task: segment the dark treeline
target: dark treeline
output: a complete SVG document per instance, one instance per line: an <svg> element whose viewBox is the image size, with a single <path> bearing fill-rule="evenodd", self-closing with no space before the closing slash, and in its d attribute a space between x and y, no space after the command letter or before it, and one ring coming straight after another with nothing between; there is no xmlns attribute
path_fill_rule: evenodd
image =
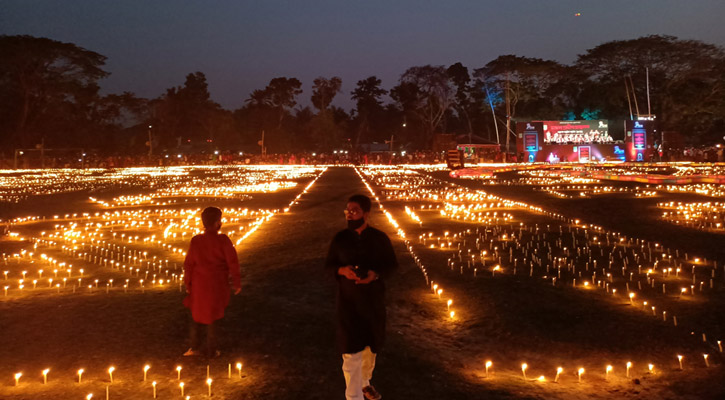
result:
<svg viewBox="0 0 725 400"><path fill-rule="evenodd" d="M351 93L341 93L342 80L338 77L320 77L314 80L312 93L302 93L300 81L293 77L275 77L268 85L240 98L242 107L228 111L211 99L204 73L190 72L184 82L153 99L140 98L131 93L101 95L98 82L109 74L102 69L107 57L73 44L28 36L0 36L0 148L6 155L18 148L34 148L42 142L46 148L82 147L106 154L148 154L149 136L154 154L167 149L224 149L260 152L259 142L263 132L268 153L354 149L371 142L383 143L394 135L395 148L430 149L435 133L454 133L474 142L506 143L515 120L622 119L650 113L656 115L660 130L680 132L692 144L709 144L721 138L725 132L725 51L720 47L698 41L658 35L601 44L581 54L571 66L554 61L511 55L501 56L473 70L459 63L448 66L415 66L404 71L395 87L383 88L374 75L358 81ZM356 107L347 111L332 104L336 96L350 96ZM312 107L299 106L301 96L309 96ZM650 105L647 100L647 72L649 76Z"/></svg>

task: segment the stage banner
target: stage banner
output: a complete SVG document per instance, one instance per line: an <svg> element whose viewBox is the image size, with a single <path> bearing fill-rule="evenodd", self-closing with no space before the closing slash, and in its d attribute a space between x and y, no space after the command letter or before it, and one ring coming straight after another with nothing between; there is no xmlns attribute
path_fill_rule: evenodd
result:
<svg viewBox="0 0 725 400"><path fill-rule="evenodd" d="M543 121L544 139L544 143L549 144L605 144L615 142L609 133L609 124L607 120L580 120L578 121Z"/></svg>

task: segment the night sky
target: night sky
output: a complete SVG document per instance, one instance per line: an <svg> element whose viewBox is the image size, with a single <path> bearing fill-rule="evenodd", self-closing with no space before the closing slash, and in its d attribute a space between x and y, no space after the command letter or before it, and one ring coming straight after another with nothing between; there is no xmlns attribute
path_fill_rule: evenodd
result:
<svg viewBox="0 0 725 400"><path fill-rule="evenodd" d="M142 97L157 97L170 87L183 84L185 75L198 70L206 74L213 99L229 109L240 107L254 89L262 89L272 78L280 76L295 77L301 80L305 91L299 98L303 104L309 104L312 80L319 76L341 76L344 90L333 103L348 109L353 106L348 96L358 80L377 74L386 90L395 85L401 73L411 65L448 65L460 61L472 70L503 54L548 58L568 63L585 50L607 41L634 38L650 34L663 34L725 45L725 0L480 0L458 1L398 0L328 0L189 1L175 0L0 0L0 34L26 34L70 42L107 56L106 70L112 75L101 83L105 93L133 92Z"/></svg>

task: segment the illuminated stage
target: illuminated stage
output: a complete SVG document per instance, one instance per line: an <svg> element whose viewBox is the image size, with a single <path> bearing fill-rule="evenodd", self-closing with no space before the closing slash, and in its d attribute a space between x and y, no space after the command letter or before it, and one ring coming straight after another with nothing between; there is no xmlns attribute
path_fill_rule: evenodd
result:
<svg viewBox="0 0 725 400"><path fill-rule="evenodd" d="M655 152L654 141L655 129L652 121L619 121L593 120L591 121L542 121L520 122L516 124L517 152L522 162L579 162L583 163L613 161L629 161L636 162L651 161Z"/></svg>

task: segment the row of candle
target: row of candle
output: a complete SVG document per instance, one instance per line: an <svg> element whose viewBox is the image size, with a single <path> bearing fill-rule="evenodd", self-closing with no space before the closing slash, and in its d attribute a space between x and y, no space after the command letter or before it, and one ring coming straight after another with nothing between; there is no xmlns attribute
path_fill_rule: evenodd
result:
<svg viewBox="0 0 725 400"><path fill-rule="evenodd" d="M151 369L151 365L147 364L142 368L143 376L143 382L148 381L148 373ZM77 382L79 384L83 382L83 374L87 372L84 368L76 370ZM110 366L106 371L109 377L110 384L114 381L113 374L116 370L116 366ZM41 371L41 374L43 378L43 384L48 384L48 375L51 370L49 367ZM177 365L174 370L176 372L177 380L181 381L183 366L181 365ZM15 382L15 386L19 386L20 379L23 375L22 371L14 374ZM236 361L235 366L238 373L240 380L243 363ZM228 363L228 378L232 379L232 364ZM207 380L210 376L210 366L207 364Z"/></svg>
<svg viewBox="0 0 725 400"><path fill-rule="evenodd" d="M521 372L523 380L527 382L530 381L543 382L547 382L545 375L541 375L537 378L530 379L527 375L527 370L529 370L529 365L526 363L521 363ZM494 366L492 360L488 360L484 362L485 377L489 378L493 376ZM602 368L605 380L609 380L610 376L615 376L614 365L608 364ZM634 365L630 360L624 366L625 373L624 374L625 378L632 378ZM585 367L580 367L574 370L577 377L578 383L582 383L582 379L586 371ZM565 370L561 366L556 368L555 373L554 383L559 383L560 377ZM677 369L681 371L684 370L683 361L685 356L677 355L678 367ZM648 362L646 374L656 374L655 365ZM704 364L706 368L710 368L709 358L709 354L702 354Z"/></svg>
<svg viewBox="0 0 725 400"><path fill-rule="evenodd" d="M439 285L432 282L428 276L428 272L425 266L420 260L414 249L413 245L407 237L406 233L400 226L400 225L390 212L386 209L381 200L365 178L365 173L356 167L355 170L365 186L389 222L397 231L398 236L403 240L409 253L422 273L426 281L426 284L435 285L434 292L440 301L443 290ZM451 305L453 304L453 300L449 298L446 303L446 310L450 318L454 319L456 315L455 310L451 310ZM411 209L407 209L408 214L415 220L417 220L410 215L414 214Z"/></svg>
<svg viewBox="0 0 725 400"><path fill-rule="evenodd" d="M725 229L722 221L725 217L725 203L715 202L679 203L670 202L666 203L658 203L658 208L665 210L662 214L661 218L666 221L680 225L686 226L703 230L716 231L721 231Z"/></svg>
<svg viewBox="0 0 725 400"><path fill-rule="evenodd" d="M189 390L182 378L182 366L178 365L175 369L177 382L176 386L180 392L181 397L185 397L185 389ZM111 366L105 371L108 375L108 386L106 386L106 399L110 399L110 385L114 385L114 372L116 372L115 366ZM206 366L206 376L205 383L207 387L207 393L208 397L212 397L212 386L213 380L210 373L210 365ZM143 376L142 382L148 382L148 373L152 366L147 364L142 368ZM237 361L234 366L239 380L242 380L242 372L243 364ZM77 382L79 385L83 383L83 375L87 371L82 368L76 371L77 377ZM46 367L41 373L44 385L48 384L48 377L51 369ZM16 387L20 386L23 373L19 372L13 374L15 384L13 385ZM157 398L157 391L158 381L151 381L152 393L152 398ZM227 378L231 381L233 376L232 371L232 364L229 362ZM94 395L91 393L85 397L90 400Z"/></svg>

